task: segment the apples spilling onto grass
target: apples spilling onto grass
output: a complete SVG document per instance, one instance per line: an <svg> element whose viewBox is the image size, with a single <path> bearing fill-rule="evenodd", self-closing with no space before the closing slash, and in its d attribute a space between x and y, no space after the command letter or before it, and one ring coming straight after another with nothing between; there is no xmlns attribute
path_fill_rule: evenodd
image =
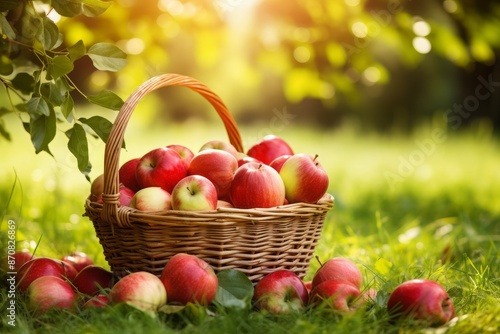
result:
<svg viewBox="0 0 500 334"><path fill-rule="evenodd" d="M245 153L239 152L228 142L221 140L211 140L202 145L197 153L182 145L174 144L151 150L143 156L131 159L122 164L119 169L120 195L120 206L129 206L140 211L189 210L213 210L224 207L247 209L252 208L267 208L299 202L316 203L325 195L329 184L328 176L320 162L318 156L301 153L296 154L285 140L272 134L258 141ZM200 201L213 203L212 185L206 185L205 181L191 180L190 195L184 186L181 196L173 194L174 188L186 178L186 176L204 176L215 188L218 201L216 205L200 205ZM103 175L99 175L92 183L90 200L102 203L102 194L104 186ZM176 198L176 205L168 200L170 195ZM159 194L158 187L169 194Z"/></svg>

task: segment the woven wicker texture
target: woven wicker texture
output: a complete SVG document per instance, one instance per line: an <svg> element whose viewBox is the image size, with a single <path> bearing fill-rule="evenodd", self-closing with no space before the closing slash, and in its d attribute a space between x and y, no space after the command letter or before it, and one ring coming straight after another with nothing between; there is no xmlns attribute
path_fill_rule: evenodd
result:
<svg viewBox="0 0 500 334"><path fill-rule="evenodd" d="M287 269L294 272L302 278L306 275L313 254L320 237L326 213L333 207L333 196L327 195L316 204L296 203L273 208L255 209L220 208L213 211L194 212L173 210L158 212L143 212L127 207L119 207L119 185L118 176L120 153L126 127L132 113L139 102L146 94L159 88L169 86L184 86L198 93L211 103L223 122L230 141L238 151L243 152L240 134L232 116L221 99L207 87L195 79L177 74L164 74L150 79L141 85L127 100L121 109L115 121L105 148L104 167L104 184L103 203L91 202L88 198L85 204L85 214L92 221L98 238L103 248L105 257L112 271L118 276L122 276L129 272L147 271L159 276L169 258L177 253L184 252L198 256L211 264L217 272L226 269L236 269L242 271L255 283L266 274L279 269Z"/></svg>

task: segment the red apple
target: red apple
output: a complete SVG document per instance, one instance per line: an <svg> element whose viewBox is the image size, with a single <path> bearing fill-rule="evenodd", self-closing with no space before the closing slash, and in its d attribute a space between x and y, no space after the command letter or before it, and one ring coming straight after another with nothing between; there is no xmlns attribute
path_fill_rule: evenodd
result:
<svg viewBox="0 0 500 334"><path fill-rule="evenodd" d="M104 289L112 287L113 283L113 273L100 266L96 265L89 265L82 269L72 281L73 284L77 290L81 293L92 297Z"/></svg>
<svg viewBox="0 0 500 334"><path fill-rule="evenodd" d="M216 149L225 151L229 153L235 157L237 160L239 157L239 153L234 146L230 143L225 141L219 140L211 140L202 145L202 146L199 151L202 151L208 149Z"/></svg>
<svg viewBox="0 0 500 334"><path fill-rule="evenodd" d="M28 250L20 250L22 251L17 251L15 252L11 255L6 255L0 265L0 267L4 270L8 272L18 272L21 266L25 263L31 260L35 256Z"/></svg>
<svg viewBox="0 0 500 334"><path fill-rule="evenodd" d="M177 253L169 259L162 272L160 278L166 289L169 302L174 302L184 305L188 303L198 303L202 305L207 305L211 303L214 298L218 288L218 279L213 269L210 264L194 255L183 253Z"/></svg>
<svg viewBox="0 0 500 334"><path fill-rule="evenodd" d="M119 169L119 182L128 188L135 192L137 192L142 187L140 187L136 177L136 170L138 163L139 165L140 158L135 158L130 160L129 160L122 165Z"/></svg>
<svg viewBox="0 0 500 334"><path fill-rule="evenodd" d="M307 288L300 278L294 272L287 270L277 270L261 278L255 286L253 299L257 308L275 314L287 314L293 312L299 311L305 307L308 303L309 298Z"/></svg>
<svg viewBox="0 0 500 334"><path fill-rule="evenodd" d="M75 306L77 294L73 289L70 283L58 277L50 276L43 276L34 280L30 285L26 292L28 299L28 308L36 314L42 314L53 308L62 309L73 310Z"/></svg>
<svg viewBox="0 0 500 334"><path fill-rule="evenodd" d="M455 312L453 303L445 289L438 283L432 280L420 279L414 279L401 284L390 294L387 305L388 312L396 319L404 317L408 317L417 320L424 321L432 326L439 326L445 324L454 317Z"/></svg>
<svg viewBox="0 0 500 334"><path fill-rule="evenodd" d="M83 309L86 309L96 307L104 307L110 304L109 296L104 294L99 294L95 296L94 296L86 301L83 305Z"/></svg>
<svg viewBox="0 0 500 334"><path fill-rule="evenodd" d="M158 277L148 272L138 271L127 275L120 279L112 288L109 295L109 298L112 304L125 303L149 313L153 313L166 304L167 296L164 285Z"/></svg>
<svg viewBox="0 0 500 334"><path fill-rule="evenodd" d="M305 202L306 203L316 203L326 193L329 183L328 175L318 160L317 155L313 157L307 154L300 153L288 158L282 166L279 173L285 185L286 193L286 197L289 203Z"/></svg>
<svg viewBox="0 0 500 334"><path fill-rule="evenodd" d="M97 201L100 196L102 195L104 187L104 174L101 174L98 176L92 181L90 193L91 193L90 200L93 201Z"/></svg>
<svg viewBox="0 0 500 334"><path fill-rule="evenodd" d="M223 200L218 200L217 203L217 208L234 208L234 207L230 202Z"/></svg>
<svg viewBox="0 0 500 334"><path fill-rule="evenodd" d="M325 281L332 280L344 280L349 282L355 286L359 289L361 289L363 280L362 274L360 270L356 264L350 260L346 258L340 257L336 257L328 260L318 269L313 278L312 284L312 288L320 284Z"/></svg>
<svg viewBox="0 0 500 334"><path fill-rule="evenodd" d="M80 251L75 251L71 253L71 254L63 256L61 259L62 261L70 264L79 272L84 268L89 265L92 265L93 263L92 259L85 253Z"/></svg>
<svg viewBox="0 0 500 334"><path fill-rule="evenodd" d="M309 293L310 293L312 285L312 281L304 281L304 284L308 292Z"/></svg>
<svg viewBox="0 0 500 334"><path fill-rule="evenodd" d="M170 193L175 185L179 181L187 175L187 171L184 162L179 154L174 149L164 147L152 150L145 154L140 160L136 169L136 178L141 188L152 187L161 187Z"/></svg>
<svg viewBox="0 0 500 334"><path fill-rule="evenodd" d="M261 162L254 158L248 156L248 155L241 153L240 153L237 162L238 160L238 167L246 163L253 162L257 163L261 163Z"/></svg>
<svg viewBox="0 0 500 334"><path fill-rule="evenodd" d="M273 168L278 172L280 172L282 165L293 155L282 155L273 160L269 165Z"/></svg>
<svg viewBox="0 0 500 334"><path fill-rule="evenodd" d="M263 139L256 143L248 150L247 155L258 160L263 163L268 165L275 159L280 156L285 155L293 155L294 153L292 149L287 142L280 138L274 135L266 135Z"/></svg>
<svg viewBox="0 0 500 334"><path fill-rule="evenodd" d="M17 287L22 292L26 291L31 283L36 279L43 276L52 276L70 280L74 279L77 273L76 269L71 265L62 261L46 257L37 257L23 264L17 273L18 283Z"/></svg>
<svg viewBox="0 0 500 334"><path fill-rule="evenodd" d="M310 304L316 306L322 304L338 313L347 314L355 312L362 304L362 295L359 289L350 282L343 280L327 280L315 286L313 285L310 295Z"/></svg>
<svg viewBox="0 0 500 334"><path fill-rule="evenodd" d="M166 147L174 150L180 155L185 166L187 171L187 169L192 159L194 155L194 154L190 149L185 146L177 144L167 145Z"/></svg>
<svg viewBox="0 0 500 334"><path fill-rule="evenodd" d="M199 175L190 175L179 181L172 191L172 207L174 210L193 211L215 210L217 207L217 191L215 185L206 177Z"/></svg>
<svg viewBox="0 0 500 334"><path fill-rule="evenodd" d="M283 204L285 199L285 188L282 180L278 173L271 167L261 163L247 163L238 168L234 176L230 191L230 199L235 208L266 208L278 206Z"/></svg>
<svg viewBox="0 0 500 334"><path fill-rule="evenodd" d="M171 209L171 196L169 192L160 187L147 187L142 189L135 193L130 202L129 206L138 210L151 212L152 211L163 211Z"/></svg>
<svg viewBox="0 0 500 334"><path fill-rule="evenodd" d="M197 153L192 159L188 169L188 175L200 175L209 179L215 186L218 195L218 199L224 199L228 196L234 174L238 166L237 159L232 155L226 151L217 149L211 149L207 148Z"/></svg>

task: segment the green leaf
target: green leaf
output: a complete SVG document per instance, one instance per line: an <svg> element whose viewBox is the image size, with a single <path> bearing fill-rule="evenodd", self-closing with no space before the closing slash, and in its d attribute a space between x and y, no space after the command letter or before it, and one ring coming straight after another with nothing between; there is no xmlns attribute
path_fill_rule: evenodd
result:
<svg viewBox="0 0 500 334"><path fill-rule="evenodd" d="M82 13L83 8L82 7L82 1L80 0L52 0L51 4L56 12L61 15L67 17L73 17L78 15Z"/></svg>
<svg viewBox="0 0 500 334"><path fill-rule="evenodd" d="M97 16L103 13L110 7L112 3L111 1L91 0L82 0L83 6L83 14L90 17Z"/></svg>
<svg viewBox="0 0 500 334"><path fill-rule="evenodd" d="M89 157L88 144L85 131L81 125L77 123L75 123L72 129L71 129L66 133L69 137L68 148L72 154L76 157L79 170L83 173L88 172L90 164Z"/></svg>
<svg viewBox="0 0 500 334"><path fill-rule="evenodd" d="M95 67L100 70L109 71L118 71L126 65L126 55L123 51L113 44L107 43L96 43L89 48L87 52L88 55L92 60Z"/></svg>
<svg viewBox="0 0 500 334"><path fill-rule="evenodd" d="M11 138L10 133L6 130L4 122L1 118L0 121L0 136L1 136L5 139L9 141L11 140Z"/></svg>
<svg viewBox="0 0 500 334"><path fill-rule="evenodd" d="M2 75L7 76L13 73L14 69L14 67L10 58L5 55L1 55L0 58L0 75Z"/></svg>
<svg viewBox="0 0 500 334"><path fill-rule="evenodd" d="M47 17L43 17L41 22L43 23L39 26L36 34L36 38L42 45L45 49L50 50L54 48L57 44L59 40L59 32L58 28L54 22Z"/></svg>
<svg viewBox="0 0 500 334"><path fill-rule="evenodd" d="M82 40L79 40L78 42L68 48L69 56L69 57L73 62L82 57L86 54L86 48Z"/></svg>
<svg viewBox="0 0 500 334"><path fill-rule="evenodd" d="M13 87L25 94L29 94L33 92L35 81L34 77L31 75L27 73L18 73L14 78L12 81Z"/></svg>
<svg viewBox="0 0 500 334"><path fill-rule="evenodd" d="M14 31L4 15L0 15L0 33L3 34L4 34L9 38L13 40L16 38L16 34L15 31Z"/></svg>
<svg viewBox="0 0 500 334"><path fill-rule="evenodd" d="M69 120L68 118L72 113L72 112L74 109L74 101L70 93L68 91L65 96L65 100L63 102L60 107L62 113L67 120Z"/></svg>
<svg viewBox="0 0 500 334"><path fill-rule="evenodd" d="M88 125L99 137L105 144L107 141L112 127L112 123L107 119L103 117L99 116L93 116L89 118L79 118L78 120L84 124Z"/></svg>
<svg viewBox="0 0 500 334"><path fill-rule="evenodd" d="M49 149L48 144L52 141L55 136L56 132L56 120L55 113L52 109L48 116L44 115L38 116L34 116L30 117L29 131L31 135L31 140L35 148L35 151L38 155L41 151L45 151L52 155Z"/></svg>
<svg viewBox="0 0 500 334"><path fill-rule="evenodd" d="M249 279L245 274L237 270L230 269L221 271L217 274L219 283L219 286L214 301L226 308L234 308L243 309L251 307L251 302L254 290L252 282Z"/></svg>
<svg viewBox="0 0 500 334"><path fill-rule="evenodd" d="M62 55L58 55L51 60L48 67L48 72L50 76L54 79L58 79L58 78L67 74L71 72L74 68L73 62L67 57Z"/></svg>
<svg viewBox="0 0 500 334"><path fill-rule="evenodd" d="M87 95L87 100L90 102L103 107L114 110L119 110L122 106L124 103L122 99L117 95L111 91L107 90L105 90L96 95L88 96Z"/></svg>
<svg viewBox="0 0 500 334"><path fill-rule="evenodd" d="M43 97L34 96L26 104L28 113L32 115L34 117L38 115L49 116L50 116L51 112L50 108L48 104Z"/></svg>

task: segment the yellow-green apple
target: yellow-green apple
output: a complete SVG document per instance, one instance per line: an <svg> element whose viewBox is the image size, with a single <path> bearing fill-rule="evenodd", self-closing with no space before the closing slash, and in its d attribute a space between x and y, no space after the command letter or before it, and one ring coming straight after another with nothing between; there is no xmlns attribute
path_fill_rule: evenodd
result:
<svg viewBox="0 0 500 334"><path fill-rule="evenodd" d="M31 283L36 279L43 276L51 276L72 280L76 277L77 273L76 269L72 265L56 259L45 257L36 257L22 265L17 273L18 283L17 288L22 292L26 291Z"/></svg>
<svg viewBox="0 0 500 334"><path fill-rule="evenodd" d="M126 187L131 189L132 191L137 192L141 188L137 180L136 175L136 170L138 163L139 165L140 158L136 158L129 160L122 165L119 169L119 182Z"/></svg>
<svg viewBox="0 0 500 334"><path fill-rule="evenodd" d="M312 282L312 288L320 284L325 281L332 280L344 280L349 282L355 286L359 289L361 289L363 281L362 273L356 264L352 261L346 258L340 257L335 257L328 260L324 263L321 266L314 275Z"/></svg>
<svg viewBox="0 0 500 334"><path fill-rule="evenodd" d="M202 145L199 151L202 151L208 149L216 149L225 151L229 153L235 157L237 160L239 157L239 153L236 149L231 143L221 140L211 140Z"/></svg>
<svg viewBox="0 0 500 334"><path fill-rule="evenodd" d="M184 305L188 303L197 303L203 305L207 305L212 302L216 294L218 287L218 279L213 269L208 262L192 254L181 253L177 253L168 260L161 274L160 278L166 289L169 302L177 303Z"/></svg>
<svg viewBox="0 0 500 334"><path fill-rule="evenodd" d="M52 276L43 276L36 279L31 283L26 292L28 299L28 309L36 314L42 314L53 308L60 309L73 310L75 307L77 296L70 283L58 277Z"/></svg>
<svg viewBox="0 0 500 334"><path fill-rule="evenodd" d="M177 144L170 144L172 145L167 145L166 147L174 150L181 156L182 160L183 161L186 168L187 169L192 158L193 158L194 154L190 149L185 146Z"/></svg>
<svg viewBox="0 0 500 334"><path fill-rule="evenodd" d="M110 304L109 295L103 294L98 294L87 300L85 302L83 305L83 309L86 309L96 307L104 307Z"/></svg>
<svg viewBox="0 0 500 334"><path fill-rule="evenodd" d="M274 314L287 314L302 310L308 303L309 296L307 288L302 280L292 271L282 269L271 272L258 281L254 289L254 294L253 298L256 308L267 311Z"/></svg>
<svg viewBox="0 0 500 334"><path fill-rule="evenodd" d="M280 172L282 166L292 155L285 154L285 155L280 156L273 160L269 165L273 168L278 172Z"/></svg>
<svg viewBox="0 0 500 334"><path fill-rule="evenodd" d="M286 193L286 197L289 203L305 202L306 203L316 203L326 193L329 183L329 179L325 170L319 161L317 155L313 157L307 154L300 153L292 156L287 159L282 166L279 173L285 185Z"/></svg>
<svg viewBox="0 0 500 334"><path fill-rule="evenodd" d="M200 175L209 179L214 185L217 191L218 199L224 199L228 196L235 171L238 167L238 163L236 158L228 152L223 150L207 148L195 154L188 168L188 175Z"/></svg>
<svg viewBox="0 0 500 334"><path fill-rule="evenodd" d="M0 269L1 268L8 272L18 272L22 265L27 262L31 260L34 256L29 250L25 249L20 251L15 251L11 256L10 254L5 256L4 259L0 265Z"/></svg>
<svg viewBox="0 0 500 334"><path fill-rule="evenodd" d="M350 282L343 280L327 280L315 286L313 285L310 295L310 304L314 306L323 305L336 312L342 314L347 314L355 312L363 303L364 300L358 287L357 287Z"/></svg>
<svg viewBox="0 0 500 334"><path fill-rule="evenodd" d="M187 171L184 162L179 154L173 149L165 147L161 147L150 151L140 158L140 160L136 168L136 178L141 188L152 187L161 187L170 193L175 185L179 181L187 175Z"/></svg>
<svg viewBox="0 0 500 334"><path fill-rule="evenodd" d="M178 182L172 191L171 199L172 205L172 209L186 211L194 211L215 210L217 207L217 191L215 185L206 177L199 175L189 175Z"/></svg>
<svg viewBox="0 0 500 334"><path fill-rule="evenodd" d="M171 209L171 194L163 188L159 187L147 187L139 190L132 198L129 205L132 208L142 211L152 212L153 211L163 211Z"/></svg>
<svg viewBox="0 0 500 334"><path fill-rule="evenodd" d="M251 157L256 159L261 162L268 165L275 159L280 156L285 155L293 155L294 153L291 147L286 141L281 138L274 135L267 135L261 140L256 143L247 151L247 155Z"/></svg>
<svg viewBox="0 0 500 334"><path fill-rule="evenodd" d="M262 163L251 163L244 164L238 168L234 176L230 191L230 198L234 207L239 208L265 208L274 207L279 205L283 205L285 198L285 186L278 172L271 167Z"/></svg>
<svg viewBox="0 0 500 334"><path fill-rule="evenodd" d="M67 255L65 255L60 259L64 262L66 262L70 264L79 272L84 268L89 265L93 265L93 262L89 255L81 251L74 251Z"/></svg>
<svg viewBox="0 0 500 334"><path fill-rule="evenodd" d="M93 201L98 201L98 198L102 195L104 187L104 174L100 174L92 181L91 185L90 194L91 192L90 200Z"/></svg>
<svg viewBox="0 0 500 334"><path fill-rule="evenodd" d="M72 281L73 284L78 291L83 294L89 296L93 296L105 289L112 287L114 280L112 272L100 266L96 265L89 265L81 270L77 275Z"/></svg>
<svg viewBox="0 0 500 334"><path fill-rule="evenodd" d="M387 304L387 309L389 313L394 319L403 318L411 318L417 320L423 321L432 326L440 326L446 323L454 317L455 312L453 303L446 290L438 283L432 280L422 279L415 279L404 282L395 288L395 289L390 295Z"/></svg>
<svg viewBox="0 0 500 334"><path fill-rule="evenodd" d="M153 315L158 309L166 304L167 300L167 296L164 285L158 277L151 273L143 271L139 271L127 275L120 279L111 289L109 295L110 302L113 304L125 303Z"/></svg>

